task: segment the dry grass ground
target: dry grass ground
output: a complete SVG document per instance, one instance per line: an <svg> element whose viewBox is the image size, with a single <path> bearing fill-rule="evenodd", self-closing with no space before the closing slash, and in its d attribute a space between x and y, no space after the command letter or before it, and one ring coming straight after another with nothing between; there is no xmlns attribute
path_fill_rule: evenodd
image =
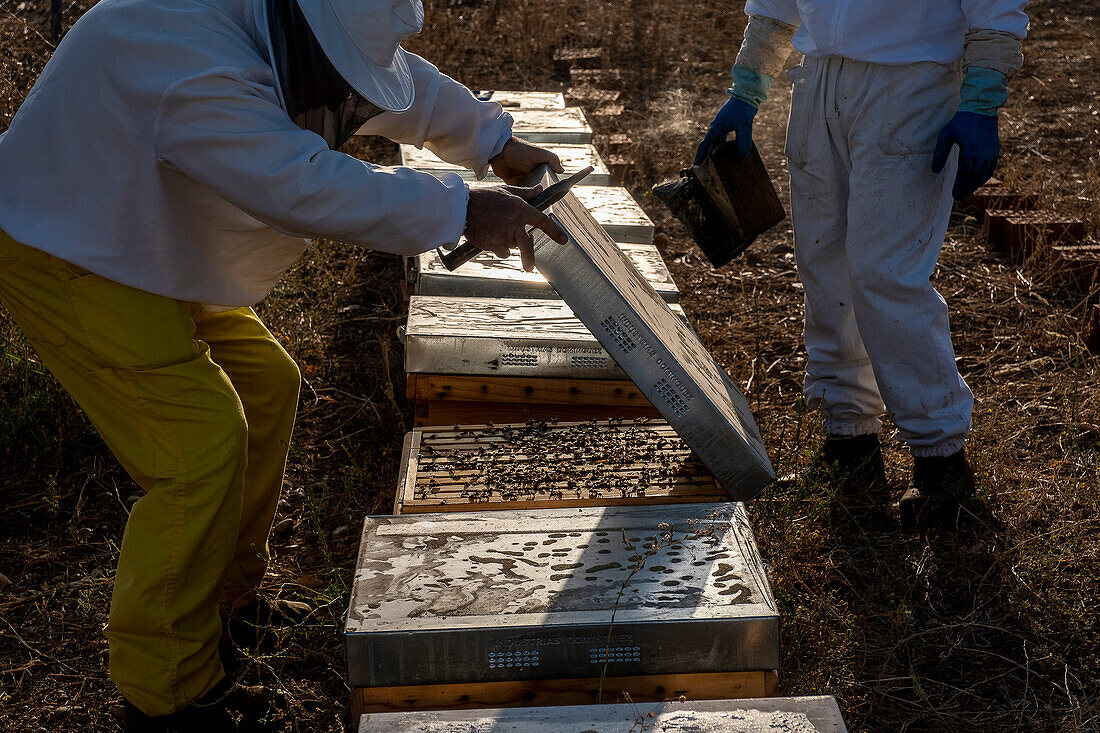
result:
<svg viewBox="0 0 1100 733"><path fill-rule="evenodd" d="M950 305L959 365L978 397L971 448L980 477L980 499L961 532L928 536L900 533L891 510L874 511L874 496L842 503L824 487L804 485L770 493L752 504L758 537L771 568L784 621L781 692L836 694L852 731L1071 731L1100 729L1100 503L1098 359L1083 349L1077 330L1096 292L1068 292L1044 267L1017 265L981 247L975 218L955 216L935 280ZM714 272L647 190L683 165L722 96L744 18L729 4L714 1L434 0L427 3L428 28L413 46L471 87L553 89L549 60L556 47L602 45L610 62L631 74L620 130L633 136L636 165L627 183L658 224L658 241L684 294L683 302L703 340L749 394L780 472L802 466L820 435L816 419L801 408L800 292L785 224L724 270ZM411 425L395 328L401 322L400 267L395 258L322 244L315 245L260 309L300 364L306 378L267 592L311 601L320 611L269 656L252 660L245 678L279 690L275 723L293 731L348 731L338 631L363 514L387 511L394 491L401 434ZM112 731L118 697L107 679L103 626L121 528L137 492L67 396L40 367L5 314L0 317L0 728L16 731ZM1093 237L1100 222L1098 3L1045 0L1031 4L1032 31L1003 121L1003 178L1039 189L1043 203L1085 218ZM0 130L4 129L49 55L47 2L0 0ZM779 179L786 97L778 90L758 118L758 141ZM904 451L888 440L894 499L904 485L909 464ZM365 140L355 152L380 162L396 161L392 145ZM80 0L64 5L66 28L91 3Z"/></svg>

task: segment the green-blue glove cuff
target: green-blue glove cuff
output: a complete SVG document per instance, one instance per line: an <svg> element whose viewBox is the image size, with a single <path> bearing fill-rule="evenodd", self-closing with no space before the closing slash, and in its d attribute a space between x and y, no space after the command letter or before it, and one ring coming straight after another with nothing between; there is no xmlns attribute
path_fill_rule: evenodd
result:
<svg viewBox="0 0 1100 733"><path fill-rule="evenodd" d="M768 91L773 81L773 77L751 68L738 65L733 65L732 70L733 83L728 92L730 96L738 98L756 108L766 100Z"/></svg>
<svg viewBox="0 0 1100 733"><path fill-rule="evenodd" d="M1006 103L1008 95L1006 84L1007 78L1002 72L982 67L972 66L966 69L960 92L960 104L957 110L996 117L998 109Z"/></svg>

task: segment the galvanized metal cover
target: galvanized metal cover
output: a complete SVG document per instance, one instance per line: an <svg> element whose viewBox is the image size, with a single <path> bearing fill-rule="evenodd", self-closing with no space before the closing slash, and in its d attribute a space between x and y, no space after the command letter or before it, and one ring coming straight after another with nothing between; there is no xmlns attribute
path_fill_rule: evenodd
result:
<svg viewBox="0 0 1100 733"><path fill-rule="evenodd" d="M710 470L734 499L748 500L776 478L747 401L693 333L664 302L572 192L550 208L550 214L571 234L571 245L561 246L536 229L535 259L537 267L574 312ZM557 178L548 172L542 182L548 185Z"/></svg>
<svg viewBox="0 0 1100 733"><path fill-rule="evenodd" d="M582 110L577 107L567 107L563 109L549 110L517 108L506 110L513 118L512 132L516 136L537 144L548 143L589 143L592 139L592 130Z"/></svg>
<svg viewBox="0 0 1100 733"><path fill-rule="evenodd" d="M414 295L410 298L408 319L405 331L405 369L409 373L624 379L624 373L588 329L561 299L524 299ZM673 313L684 318L679 306L673 306Z"/></svg>
<svg viewBox="0 0 1100 733"><path fill-rule="evenodd" d="M613 242L626 243L652 243L655 229L654 224L625 188L598 186L577 186L572 189L572 195L576 197L595 221L601 225Z"/></svg>
<svg viewBox="0 0 1100 733"><path fill-rule="evenodd" d="M518 253L506 259L501 259L490 253L486 252L452 272L444 266L436 250L420 254L415 260L417 275L417 293L425 295L440 295L519 298L558 298L557 294L542 275L538 271L524 272ZM619 244L635 266L666 302L674 303L678 301L679 291L658 249L653 244Z"/></svg>
<svg viewBox="0 0 1100 733"><path fill-rule="evenodd" d="M606 665L608 676L776 669L778 662L778 615L743 505L736 502L706 504L527 510L368 517L365 522L345 632L348 684L353 687L598 676Z"/></svg>
<svg viewBox="0 0 1100 733"><path fill-rule="evenodd" d="M367 714L361 717L359 733L575 733L579 731L586 733L848 733L835 698L829 696L794 697L547 707Z"/></svg>
<svg viewBox="0 0 1100 733"><path fill-rule="evenodd" d="M567 174L576 172L590 165L595 169L579 184L583 186L607 186L610 182L610 172L594 146L587 144L548 144L544 147L558 155ZM400 149L402 165L436 175L445 172L456 173L469 183L477 180L473 171L458 165L445 162L426 148L418 148L408 144L401 144ZM482 184L499 185L502 181L490 172Z"/></svg>
<svg viewBox="0 0 1100 733"><path fill-rule="evenodd" d="M499 103L505 110L510 112L515 108L528 109L555 109L559 110L565 107L564 95L559 92L536 92L505 90L482 90L474 93L480 98Z"/></svg>

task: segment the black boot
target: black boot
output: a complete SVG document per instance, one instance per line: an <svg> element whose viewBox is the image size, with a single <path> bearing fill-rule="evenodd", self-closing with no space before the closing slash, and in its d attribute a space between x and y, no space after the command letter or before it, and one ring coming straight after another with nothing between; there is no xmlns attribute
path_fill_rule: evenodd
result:
<svg viewBox="0 0 1100 733"><path fill-rule="evenodd" d="M975 486L974 474L963 449L949 456L943 457L914 457L913 483L902 497L899 504L900 516L903 526L910 529L925 528L950 528L956 526L962 504L974 494Z"/></svg>
<svg viewBox="0 0 1100 733"><path fill-rule="evenodd" d="M808 479L830 483L842 497L867 496L887 486L883 456L877 434L865 434L856 436L828 436L820 448L810 468Z"/></svg>
<svg viewBox="0 0 1100 733"><path fill-rule="evenodd" d="M214 708L199 708L193 705L167 716L148 716L128 701L124 701L124 708L122 726L125 733L237 733L238 728L224 707Z"/></svg>
<svg viewBox="0 0 1100 733"><path fill-rule="evenodd" d="M270 602L260 597L241 608L227 613L223 620L223 631L218 647L218 655L228 677L235 679L241 675L245 662L250 655L268 653L274 650L279 640L279 631L302 623L314 610L310 605L300 602L277 600Z"/></svg>
<svg viewBox="0 0 1100 733"><path fill-rule="evenodd" d="M306 603L279 599L270 602L262 598L257 598L244 607L230 612L223 621L223 641L228 641L240 648L263 651L278 638L277 631L299 625L313 613L314 609Z"/></svg>
<svg viewBox="0 0 1100 733"><path fill-rule="evenodd" d="M239 727L230 713L230 708L235 702L239 708L242 695L229 680L223 679L215 688L191 705L172 714L161 716L151 716L144 713L127 700L123 700L122 728L127 733L238 733Z"/></svg>

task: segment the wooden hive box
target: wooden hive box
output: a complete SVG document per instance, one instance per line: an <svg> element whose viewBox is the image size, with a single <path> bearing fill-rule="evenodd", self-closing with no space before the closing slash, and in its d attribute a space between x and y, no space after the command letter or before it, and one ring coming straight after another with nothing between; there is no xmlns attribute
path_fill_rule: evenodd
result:
<svg viewBox="0 0 1100 733"><path fill-rule="evenodd" d="M544 146L558 155L567 174L573 173L590 165L595 169L579 184L583 186L608 186L611 180L609 170L593 145L589 144L554 144ZM402 143L399 148L403 165L438 176L444 173L455 173L472 184L477 180L474 172L461 166L445 162L429 150ZM491 170L482 185L499 185L503 182L493 174Z"/></svg>
<svg viewBox="0 0 1100 733"><path fill-rule="evenodd" d="M437 374L490 377L511 376L575 379L626 379L625 374L592 333L561 299L542 298L532 299L415 295L410 298L409 312L404 331L406 371L411 374ZM689 331L681 307L672 303L668 308Z"/></svg>
<svg viewBox="0 0 1100 733"><path fill-rule="evenodd" d="M653 244L655 227L652 221L627 190L621 186L588 185L591 175L570 190L570 194L575 197L613 241L620 244ZM484 182L475 182L472 186L491 185ZM535 181L548 185L553 181ZM606 172L609 168L601 162Z"/></svg>
<svg viewBox="0 0 1100 733"><path fill-rule="evenodd" d="M1096 243L1087 244L1052 247L1052 259L1058 276L1064 287L1077 290L1090 290L1100 276L1100 244Z"/></svg>
<svg viewBox="0 0 1100 733"><path fill-rule="evenodd" d="M566 108L563 94L559 92L536 92L505 90L481 90L474 93L479 100L497 102L507 111L518 109L558 110Z"/></svg>
<svg viewBox="0 0 1100 733"><path fill-rule="evenodd" d="M429 512L553 508L663 503L718 502L729 496L665 421L642 419L564 423L535 422L524 424L437 427L411 431L405 438L394 514L407 514Z"/></svg>
<svg viewBox="0 0 1100 733"><path fill-rule="evenodd" d="M652 244L654 237L655 225L624 187L576 186L570 191L613 241L621 243L641 243Z"/></svg>
<svg viewBox="0 0 1100 733"><path fill-rule="evenodd" d="M1057 244L1075 244L1080 242L1085 234L1084 222L1079 219L1069 218L1052 211L1021 211L1005 218L1004 225L1004 239L1006 251L1014 258L1021 259L1031 256L1039 246L1050 247Z"/></svg>
<svg viewBox="0 0 1100 733"><path fill-rule="evenodd" d="M1083 319L1082 340L1089 351L1095 354L1100 352L1100 304L1094 304Z"/></svg>
<svg viewBox="0 0 1100 733"><path fill-rule="evenodd" d="M461 296L507 298L558 298L557 294L538 270L525 272L517 252L504 260L489 252L483 253L454 271L450 271L444 266L437 250L431 250L411 259L415 271L412 275L416 293L422 295ZM620 247L656 291L667 303L678 303L679 291L656 245L620 243Z"/></svg>
<svg viewBox="0 0 1100 733"><path fill-rule="evenodd" d="M615 90L600 89L592 86L579 86L568 89L566 93L566 97L571 104L585 105L590 104L609 104L617 102L621 95L621 91Z"/></svg>
<svg viewBox="0 0 1100 733"><path fill-rule="evenodd" d="M536 144L558 143L577 144L586 144L592 141L592 129L582 110L576 106L553 110L527 109L520 108L507 110L513 118L512 132L515 136Z"/></svg>
<svg viewBox="0 0 1100 733"><path fill-rule="evenodd" d="M561 703L604 685L605 689L659 688L666 690L709 682L726 696L736 686L744 697L770 694L779 660L778 612L743 504L733 502L447 513L368 517L364 525L344 634L347 675L355 713L418 708L471 699L500 706L541 699L538 693L556 689Z"/></svg>
<svg viewBox="0 0 1100 733"><path fill-rule="evenodd" d="M631 694L630 701L598 705L578 705L505 709L365 714L360 721L359 733L523 733L556 733L582 731L593 733L750 733L848 733L835 697L827 696L788 697L710 700L691 695L681 702L670 690L661 701L650 702L646 697ZM613 700L618 696L604 695Z"/></svg>
<svg viewBox="0 0 1100 733"><path fill-rule="evenodd" d="M626 74L620 69L587 69L573 68L569 71L571 84L578 86L590 86L613 89L623 89L625 85Z"/></svg>
<svg viewBox="0 0 1100 733"><path fill-rule="evenodd" d="M594 144L599 149L605 149L610 153L628 153L633 146L633 142L629 135L622 133L617 133L608 135L598 135L594 137Z"/></svg>
<svg viewBox="0 0 1100 733"><path fill-rule="evenodd" d="M657 417L659 412L616 364L584 324L580 322L560 299L456 297L414 295L410 298L408 319L405 329L407 395L416 402L415 419L418 425L452 425L461 423L524 422L528 420ZM682 317L682 311L674 305L673 310Z"/></svg>
<svg viewBox="0 0 1100 733"><path fill-rule="evenodd" d="M988 248L994 250L1003 250L1005 246L1005 222L1010 217L1021 213L1025 210L1017 209L987 209L982 216L982 236Z"/></svg>
<svg viewBox="0 0 1100 733"><path fill-rule="evenodd" d="M572 68L599 68L603 61L603 52L601 47L590 47L586 48L562 48L555 50L552 58L554 71L557 76L567 76Z"/></svg>
<svg viewBox="0 0 1100 733"><path fill-rule="evenodd" d="M1038 197L1035 193L1013 190L998 182L979 187L974 193L955 204L957 209L978 214L990 209L1006 209L1025 210L1034 209L1038 203Z"/></svg>

